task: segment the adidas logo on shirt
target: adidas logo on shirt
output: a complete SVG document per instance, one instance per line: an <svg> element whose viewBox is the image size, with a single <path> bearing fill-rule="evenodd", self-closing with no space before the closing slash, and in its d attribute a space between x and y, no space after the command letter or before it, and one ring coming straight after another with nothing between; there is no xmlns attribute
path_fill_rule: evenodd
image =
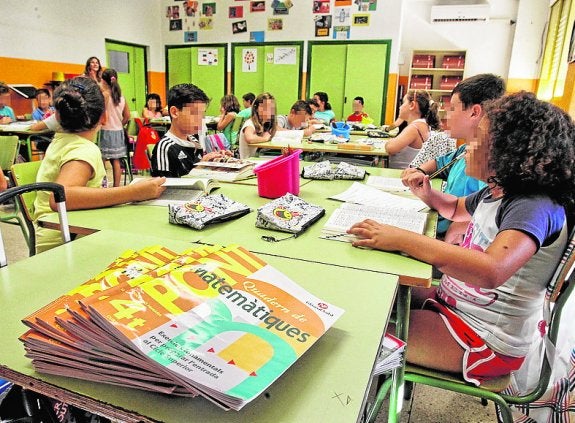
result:
<svg viewBox="0 0 575 423"><path fill-rule="evenodd" d="M182 160L187 158L188 157L185 153L184 151L180 151L178 155L178 159Z"/></svg>

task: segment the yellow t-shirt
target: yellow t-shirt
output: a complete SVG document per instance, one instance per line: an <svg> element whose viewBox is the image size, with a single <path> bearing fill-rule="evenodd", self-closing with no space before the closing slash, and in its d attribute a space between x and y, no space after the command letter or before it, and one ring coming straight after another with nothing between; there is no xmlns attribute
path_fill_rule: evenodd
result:
<svg viewBox="0 0 575 423"><path fill-rule="evenodd" d="M88 163L93 169L92 177L88 181L87 186L97 188L102 186L102 182L106 173L98 146L93 142L76 134L62 133L56 133L48 149L40 167L36 180L38 182L55 182L62 166L71 161L79 160ZM61 244L61 232L36 226L36 251L39 252L47 250ZM36 221L43 216L53 212L49 205L50 192L39 191L34 204L34 220Z"/></svg>

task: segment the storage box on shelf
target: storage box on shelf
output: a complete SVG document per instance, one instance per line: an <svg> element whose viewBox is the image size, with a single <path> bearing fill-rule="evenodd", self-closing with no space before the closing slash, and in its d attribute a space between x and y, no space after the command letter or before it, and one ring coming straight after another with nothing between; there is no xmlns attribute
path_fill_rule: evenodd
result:
<svg viewBox="0 0 575 423"><path fill-rule="evenodd" d="M431 75L413 75L411 79L410 86L411 89L421 89L430 90L432 89L433 81L433 76Z"/></svg>

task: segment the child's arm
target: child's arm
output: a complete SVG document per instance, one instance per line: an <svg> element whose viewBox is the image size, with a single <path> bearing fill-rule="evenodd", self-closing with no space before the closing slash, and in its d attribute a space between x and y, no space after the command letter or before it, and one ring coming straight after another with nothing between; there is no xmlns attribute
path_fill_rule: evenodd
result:
<svg viewBox="0 0 575 423"><path fill-rule="evenodd" d="M482 288L493 289L503 284L535 254L537 247L536 243L529 235L517 230L506 230L499 233L491 245L483 252L450 244L409 231L392 226L381 224L372 220L366 220L352 226L347 232L363 238L352 244L358 247L366 247L389 251L400 251L436 267L443 273Z"/></svg>
<svg viewBox="0 0 575 423"><path fill-rule="evenodd" d="M126 125L129 121L131 117L130 110L128 105L126 101L122 113L122 125Z"/></svg>
<svg viewBox="0 0 575 423"><path fill-rule="evenodd" d="M225 113L227 114L221 116L217 124L217 130L221 131L225 129L230 122L235 119L236 114L232 112L228 113Z"/></svg>
<svg viewBox="0 0 575 423"><path fill-rule="evenodd" d="M68 210L90 209L110 206L135 201L140 201L149 199L158 198L165 189L162 185L165 181L165 178L154 178L130 185L112 188L93 188L85 186L93 173L93 168L86 162L78 160L74 160L67 163L60 168L60 173L55 182L64 186L66 195L66 206ZM53 211L57 209L52 195L49 203Z"/></svg>
<svg viewBox="0 0 575 423"><path fill-rule="evenodd" d="M424 175L423 171L424 173L429 175L437 170L437 164L435 159L432 159L423 163L417 167L409 167L403 170L401 174L402 183L406 186L409 186L407 182L412 176L412 175L417 174L421 175L421 182Z"/></svg>
<svg viewBox="0 0 575 423"><path fill-rule="evenodd" d="M243 130L244 130L244 134L245 140L248 144L252 144L268 142L271 138L271 137L270 133L266 131L260 136L256 134L255 128L254 128L250 126L246 126Z"/></svg>
<svg viewBox="0 0 575 423"><path fill-rule="evenodd" d="M390 138L385 144L385 149L389 155L393 155L398 153L406 147L411 145L415 142L419 140L421 141L421 137L414 123L407 126L398 136L394 138Z"/></svg>

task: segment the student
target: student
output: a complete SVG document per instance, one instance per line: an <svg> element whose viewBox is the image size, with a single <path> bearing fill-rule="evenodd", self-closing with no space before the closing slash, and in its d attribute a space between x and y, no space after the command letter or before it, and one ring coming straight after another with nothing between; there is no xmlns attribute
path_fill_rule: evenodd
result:
<svg viewBox="0 0 575 423"><path fill-rule="evenodd" d="M335 115L329 102L328 101L328 94L324 92L317 92L313 94L313 99L317 102L318 106L318 110L314 114L314 119L319 123L323 123L328 126L332 121L335 121Z"/></svg>
<svg viewBox="0 0 575 423"><path fill-rule="evenodd" d="M487 183L487 187L467 197L459 197L431 190L428 176L424 177L422 185L411 186L412 192L444 216L456 221L470 221L462 246L456 246L416 233L366 220L353 226L348 232L359 237L354 246L401 252L439 268L444 274L438 287L413 292L415 301L427 299L422 309L413 309L409 324L407 362L440 370L461 373L467 381L477 384L484 380L508 374L520 367L531 347L532 335L536 333L547 284L559 261L567 241L566 208L572 214L575 190L575 175L573 169L575 158L575 125L568 115L555 106L537 99L533 93L520 92L484 104L484 114L469 145L466 158L468 174Z"/></svg>
<svg viewBox="0 0 575 423"><path fill-rule="evenodd" d="M240 158L245 159L254 156L258 149L252 145L270 141L275 134L277 128L275 99L271 94L266 92L259 95L255 100L252 106L252 113L251 118L246 121L240 130L239 147Z"/></svg>
<svg viewBox="0 0 575 423"><path fill-rule="evenodd" d="M353 110L353 113L347 117L346 122L362 122L362 119L369 117L367 113L363 112L364 100L362 96L358 96L354 98L352 106Z"/></svg>
<svg viewBox="0 0 575 423"><path fill-rule="evenodd" d="M10 95L10 90L8 86L4 83L0 81L0 124L8 124L14 121L16 121L16 117L12 108L6 105L6 103Z"/></svg>
<svg viewBox="0 0 575 423"><path fill-rule="evenodd" d="M180 177L188 174L193 169L193 164L200 160L202 151L201 146L196 136L202 127L202 123L209 100L206 94L199 88L192 84L179 84L170 89L168 95L168 101L169 115L171 119L171 127L162 139L155 146L152 154L151 165L151 172L152 176Z"/></svg>
<svg viewBox="0 0 575 423"><path fill-rule="evenodd" d="M142 111L142 118L148 119L161 118L163 115L163 108L161 103L161 99L159 95L155 93L149 93L146 97L146 104Z"/></svg>
<svg viewBox="0 0 575 423"><path fill-rule="evenodd" d="M117 72L113 69L106 69L102 74L102 79L101 87L104 97L106 106L105 115L105 123L103 123L100 133L99 144L103 160L109 160L112 167L113 175L113 187L119 187L122 173L120 159L128 156L124 130L124 126L130 119L130 111L126 101L122 94L120 86L117 80Z"/></svg>
<svg viewBox="0 0 575 423"><path fill-rule="evenodd" d="M237 139L237 133L232 135L232 128L234 121L240 110L240 106L237 98L233 95L225 95L220 102L220 114L219 119L217 123L217 130L223 133L227 140L231 143L235 139Z"/></svg>
<svg viewBox="0 0 575 423"><path fill-rule="evenodd" d="M53 106L51 106L51 97L50 92L46 89L42 88L37 90L35 97L37 105L32 114L32 119L36 121L40 121L48 117L53 114L55 110Z"/></svg>
<svg viewBox="0 0 575 423"><path fill-rule="evenodd" d="M440 126L440 121L437 113L438 109L438 105L432 99L428 92L424 90L410 90L405 96L399 110L399 117L408 123L407 127L396 137L389 139L385 146L389 156L389 168L402 169L407 168L417 155L421 149L424 142L428 140L432 130L437 130Z"/></svg>
<svg viewBox="0 0 575 423"><path fill-rule="evenodd" d="M65 186L67 210L89 209L105 207L135 201L157 198L163 191L164 178L156 178L126 186L106 189L101 188L105 173L100 151L94 142L104 113L104 97L96 82L87 77L77 77L62 83L54 92L54 102L57 115L63 131L56 133L38 171L37 182L55 182ZM36 226L36 251L41 252L61 244L61 235L59 231L51 230ZM34 221L57 209L52 195L46 192L38 192L34 205Z"/></svg>
<svg viewBox="0 0 575 423"><path fill-rule="evenodd" d="M244 109L241 110L238 114L238 116L242 117L244 119L249 119L251 116L252 105L255 100L256 97L254 93L248 92L242 96L243 103Z"/></svg>
<svg viewBox="0 0 575 423"><path fill-rule="evenodd" d="M483 115L483 102L501 97L505 92L505 83L501 77L491 74L479 74L466 79L460 83L452 90L450 110L447 111L447 117L450 137L467 140L472 138ZM484 187L485 183L465 174L465 160L460 159L437 176L447 181L443 192L459 197L468 195ZM421 184L424 176L434 172L465 152L465 143L455 151L426 162L415 168L406 168L401 175L403 184L415 186ZM445 242L459 243L467 225L464 221L453 224L447 236L446 232L450 226L451 221L440 216L438 221L437 232L438 236L445 236Z"/></svg>
<svg viewBox="0 0 575 423"><path fill-rule="evenodd" d="M312 110L308 102L301 100L297 100L292 106L288 115L277 115L277 130L299 130L303 128L304 136L310 136L315 131L315 127L313 125L309 125L308 122L312 115Z"/></svg>
<svg viewBox="0 0 575 423"><path fill-rule="evenodd" d="M97 57L93 56L86 61L86 63L83 75L90 78L94 80L99 84L101 83L102 75L103 71L100 60Z"/></svg>

